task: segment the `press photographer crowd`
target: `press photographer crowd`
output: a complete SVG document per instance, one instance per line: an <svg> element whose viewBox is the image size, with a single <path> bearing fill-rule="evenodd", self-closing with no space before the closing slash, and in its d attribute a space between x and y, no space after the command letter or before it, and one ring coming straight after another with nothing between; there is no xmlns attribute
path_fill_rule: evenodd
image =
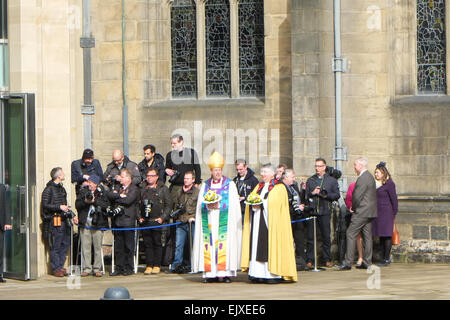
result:
<svg viewBox="0 0 450 320"><path fill-rule="evenodd" d="M233 179L223 176L224 158L215 151L207 162L212 176L205 181L201 181L201 168L196 150L184 146L182 135L173 135L170 140L172 149L164 158L151 144L143 147L143 160L138 163L131 161L121 150L115 150L105 172L91 149L84 150L81 159L71 162L71 181L75 186L76 198L74 210L68 205L64 170L59 166L50 171L51 178L42 194L43 237L49 252L51 273L57 277L68 276L68 270L64 269L76 224L79 240L76 263L81 262L81 277L105 275L103 248L104 232L111 230L113 235L113 248L109 276L127 276L136 274L138 261L145 262L144 275L154 275L163 271L168 274L200 273L204 283L219 282L230 283L238 271L247 272L249 283L267 283L271 284L296 282L298 271L312 270L318 266L342 271L351 269L354 263L358 269L367 269L372 263L374 238L379 238L381 259L377 259L377 266L388 266L391 262L390 258L395 218L398 206L395 185L384 163L377 164L373 176L367 168L368 160L362 156L353 161L357 179L346 192L345 206L339 206L340 193L338 181L342 173L328 165L323 157L315 160L315 173L304 182L297 183L294 170L281 164L276 167L270 164L262 165L259 180L244 158L235 160L236 175ZM336 235L339 259L332 259L331 236L333 231ZM336 216L332 228L332 215ZM320 248L316 248L316 242L320 242ZM8 224L1 221L1 227Z"/></svg>

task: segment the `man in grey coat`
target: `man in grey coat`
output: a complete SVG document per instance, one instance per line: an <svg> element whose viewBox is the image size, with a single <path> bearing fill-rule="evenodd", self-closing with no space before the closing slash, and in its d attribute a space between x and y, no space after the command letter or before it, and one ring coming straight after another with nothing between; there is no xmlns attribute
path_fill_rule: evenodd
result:
<svg viewBox="0 0 450 320"><path fill-rule="evenodd" d="M354 260L356 235L361 231L364 241L364 255L362 264L355 268L367 269L371 263L372 259L372 244L371 221L377 217L377 211L376 188L375 180L371 173L367 170L368 160L364 157L359 157L354 162L354 170L358 176L352 196L352 207L350 210L352 214L351 222L347 230L347 248L343 265L339 267L339 270L350 270Z"/></svg>

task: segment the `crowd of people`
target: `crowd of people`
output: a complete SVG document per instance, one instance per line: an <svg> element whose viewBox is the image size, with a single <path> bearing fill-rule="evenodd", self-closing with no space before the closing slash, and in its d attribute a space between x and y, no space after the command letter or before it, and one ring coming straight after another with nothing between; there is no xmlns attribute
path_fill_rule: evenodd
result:
<svg viewBox="0 0 450 320"><path fill-rule="evenodd" d="M331 220L333 203L340 198L338 176L322 157L315 160L315 174L305 182L297 183L294 170L282 164L277 167L267 163L260 168L260 181L244 159L235 160L236 175L233 179L223 176L224 158L215 151L208 161L211 177L205 181L201 181L201 169L198 156L194 149L185 147L182 135L173 135L170 140L172 149L164 158L151 144L144 147L144 159L138 163L132 161L120 150L114 150L111 161L104 172L91 149L84 150L82 158L71 163L71 180L76 190L75 213L68 205L66 191L62 183L65 179L64 170L58 167L51 170L51 177L42 194L43 235L49 248L50 264L53 276L62 277L69 273L64 267L70 243L72 223L77 223L81 242L82 277L91 275L103 277L102 247L104 230L112 230L114 238L114 258L110 276L135 274L136 243L142 236L145 258L145 275L160 273L163 265L170 266L165 272L171 274L202 273L202 282L231 282L239 270L246 272L251 283L280 283L297 281L297 271L310 270L316 264L314 230L316 224L321 237L321 263L326 269L334 266L331 251ZM367 170L367 159L362 157L355 160L354 168L358 178L349 188L345 200L348 210L340 213L346 216L346 256L337 267L338 270L350 270L354 262L356 246L358 250L357 268L368 268L372 263L372 235L380 238L383 259L378 265L387 266L390 262L393 225L398 206L394 183L384 163L377 165L374 176ZM9 227L0 223L2 230Z"/></svg>

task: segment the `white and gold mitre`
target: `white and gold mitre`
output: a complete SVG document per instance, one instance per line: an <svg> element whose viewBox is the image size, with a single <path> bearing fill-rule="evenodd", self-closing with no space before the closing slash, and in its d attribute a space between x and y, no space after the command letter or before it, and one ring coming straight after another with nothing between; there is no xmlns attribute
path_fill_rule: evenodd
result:
<svg viewBox="0 0 450 320"><path fill-rule="evenodd" d="M224 166L224 159L216 150L210 157L207 164L210 169L215 168L223 168Z"/></svg>

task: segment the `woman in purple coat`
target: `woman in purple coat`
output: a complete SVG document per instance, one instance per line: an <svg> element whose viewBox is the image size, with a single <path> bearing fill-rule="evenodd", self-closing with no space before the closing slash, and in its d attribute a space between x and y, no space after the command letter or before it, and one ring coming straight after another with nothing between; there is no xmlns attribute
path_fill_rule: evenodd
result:
<svg viewBox="0 0 450 320"><path fill-rule="evenodd" d="M372 230L373 236L379 237L383 259L382 263L377 264L377 266L386 266L390 264L390 254L392 246L392 239L394 222L398 209L398 202L395 185L388 171L384 162L380 162L376 167L374 175L376 180L377 190L377 202L378 216L372 223Z"/></svg>

